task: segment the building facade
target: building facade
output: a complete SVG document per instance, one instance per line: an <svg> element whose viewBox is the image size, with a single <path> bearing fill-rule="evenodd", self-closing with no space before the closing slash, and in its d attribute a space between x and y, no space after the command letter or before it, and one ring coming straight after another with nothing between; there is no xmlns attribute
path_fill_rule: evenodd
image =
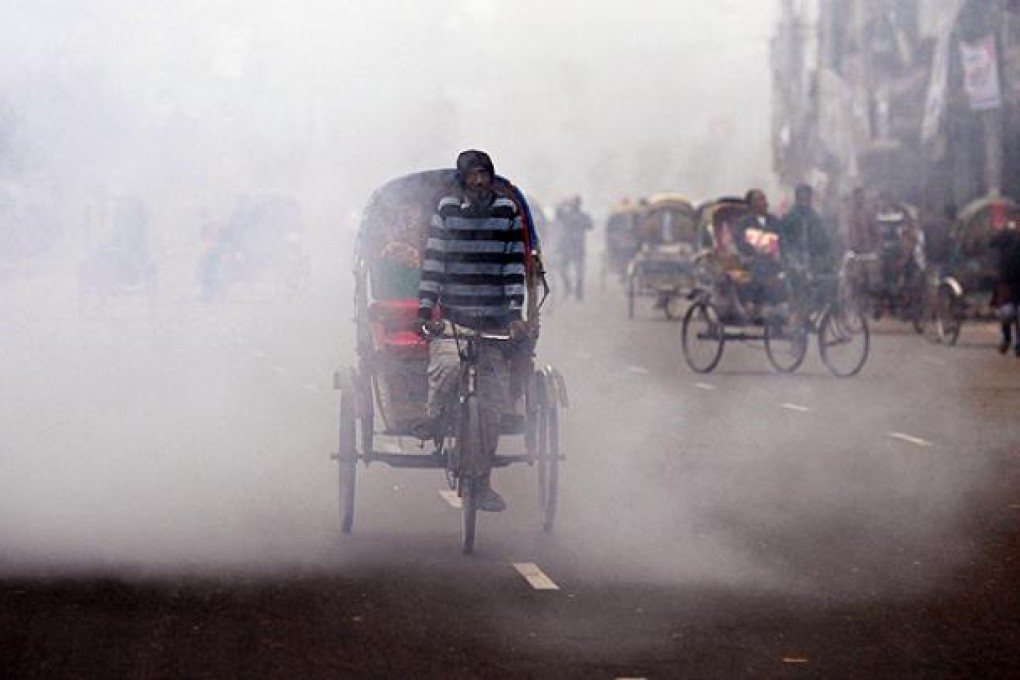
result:
<svg viewBox="0 0 1020 680"><path fill-rule="evenodd" d="M1002 195L1020 199L1020 0L782 0L781 18L772 42L774 168L785 185L818 179L843 194L858 186L915 204L937 209L949 204L962 206L979 197Z"/></svg>

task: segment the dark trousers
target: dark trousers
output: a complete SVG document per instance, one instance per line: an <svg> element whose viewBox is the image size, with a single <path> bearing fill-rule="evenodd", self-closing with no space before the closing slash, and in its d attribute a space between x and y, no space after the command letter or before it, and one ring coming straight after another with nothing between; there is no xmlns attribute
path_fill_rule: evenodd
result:
<svg viewBox="0 0 1020 680"><path fill-rule="evenodd" d="M563 262L563 278L567 297L573 295L579 300L583 299L584 290L585 268L585 258L584 253L567 255Z"/></svg>
<svg viewBox="0 0 1020 680"><path fill-rule="evenodd" d="M993 297L993 305L997 310L1001 323L1003 344L1007 346L1016 338L1017 347L1020 347L1020 283L1000 282L996 287ZM1012 332L1015 326L1017 330L1016 336Z"/></svg>

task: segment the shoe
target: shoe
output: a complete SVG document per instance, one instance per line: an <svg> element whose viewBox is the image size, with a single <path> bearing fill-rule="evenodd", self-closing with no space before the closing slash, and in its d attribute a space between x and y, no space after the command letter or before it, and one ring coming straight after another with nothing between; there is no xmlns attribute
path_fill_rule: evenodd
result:
<svg viewBox="0 0 1020 680"><path fill-rule="evenodd" d="M1000 344L998 349L1000 354L1005 355L1008 351L1010 344L1010 340L1003 340ZM1020 348L1018 348L1018 352L1020 352Z"/></svg>
<svg viewBox="0 0 1020 680"><path fill-rule="evenodd" d="M436 419L426 417L415 421L410 425L409 430L410 435L418 439L425 441L434 440L436 437L437 423Z"/></svg>
<svg viewBox="0 0 1020 680"><path fill-rule="evenodd" d="M507 506L503 498L490 485L483 492L478 508L484 512L501 512L505 510Z"/></svg>

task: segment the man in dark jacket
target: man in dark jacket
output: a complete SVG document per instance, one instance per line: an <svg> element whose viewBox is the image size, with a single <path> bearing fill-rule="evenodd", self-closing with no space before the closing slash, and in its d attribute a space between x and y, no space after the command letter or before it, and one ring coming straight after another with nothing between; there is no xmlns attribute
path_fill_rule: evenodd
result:
<svg viewBox="0 0 1020 680"><path fill-rule="evenodd" d="M581 196L574 196L566 201L557 209L553 232L556 238L556 246L560 255L558 265L563 268L563 279L567 297L573 295L579 300L583 300L586 259L586 236L593 227L593 222L590 216L581 209Z"/></svg>
<svg viewBox="0 0 1020 680"><path fill-rule="evenodd" d="M461 359L456 339L447 332L450 323L476 331L507 333L513 338L524 338L530 335L522 314L526 291L525 242L522 220L514 201L496 195L493 189L494 169L490 156L481 151L469 150L460 154L456 164L459 193L442 198L430 227L422 263L419 293L420 315L429 346L427 422L420 435L426 439L436 435L442 416L457 393ZM509 378L507 361L500 346L484 342L479 344L476 387L482 419L482 453L473 462L485 485L480 510L497 512L506 508L504 500L489 484L492 460L498 444L501 414L508 394ZM436 323L440 307L445 323Z"/></svg>
<svg viewBox="0 0 1020 680"><path fill-rule="evenodd" d="M1020 306L1020 233L1017 228L1020 223L1020 209L1015 208L1009 213L1006 227L992 237L989 246L999 250L999 278L993 298L993 305L997 307L1002 325L1002 338L999 348L1000 353L1006 354L1014 338L1016 343L1014 349L1015 355L1020 358L1020 321L1018 321L1018 306ZM1014 327L1018 332L1013 335Z"/></svg>
<svg viewBox="0 0 1020 680"><path fill-rule="evenodd" d="M802 184L795 188L795 204L777 224L780 251L783 264L814 276L833 273L835 267L832 240L826 230L822 218L812 205L813 192L810 186Z"/></svg>

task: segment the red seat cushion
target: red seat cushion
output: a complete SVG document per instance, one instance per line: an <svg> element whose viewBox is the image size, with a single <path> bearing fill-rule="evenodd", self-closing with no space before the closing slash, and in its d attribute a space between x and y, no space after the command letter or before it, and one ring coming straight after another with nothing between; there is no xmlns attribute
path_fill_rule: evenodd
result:
<svg viewBox="0 0 1020 680"><path fill-rule="evenodd" d="M428 358L428 345L417 333L419 302L414 299L388 299L374 301L369 304L368 317L372 331L373 342L376 351L397 358Z"/></svg>

